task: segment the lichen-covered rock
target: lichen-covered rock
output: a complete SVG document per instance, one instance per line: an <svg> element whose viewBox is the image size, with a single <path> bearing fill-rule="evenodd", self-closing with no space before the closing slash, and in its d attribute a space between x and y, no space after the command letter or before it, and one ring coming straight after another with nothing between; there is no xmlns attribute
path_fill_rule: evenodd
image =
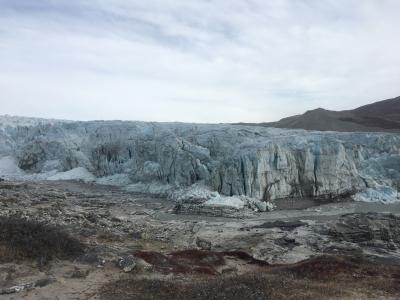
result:
<svg viewBox="0 0 400 300"><path fill-rule="evenodd" d="M127 255L129 256L125 256L119 259L118 264L118 265L123 271L127 273L132 271L136 266L137 264L137 259L132 255Z"/></svg>
<svg viewBox="0 0 400 300"><path fill-rule="evenodd" d="M212 190L226 196L245 196L263 201L267 201L288 197L334 197L354 194L376 184L391 185L400 175L400 137L395 134L371 133L349 133L321 132L227 125L204 125L173 123L158 123L107 121L96 121L92 122L54 122L22 127L0 127L0 157L11 156L15 158L19 167L27 173L35 173L56 172L64 172L77 168L84 168L98 178L119 175L126 182L136 184L131 188L144 189L148 186L187 187L201 181Z"/></svg>

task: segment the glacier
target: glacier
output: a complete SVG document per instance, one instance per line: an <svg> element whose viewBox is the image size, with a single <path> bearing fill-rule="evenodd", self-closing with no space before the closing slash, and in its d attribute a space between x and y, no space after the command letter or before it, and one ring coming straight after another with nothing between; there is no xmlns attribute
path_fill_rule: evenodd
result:
<svg viewBox="0 0 400 300"><path fill-rule="evenodd" d="M224 124L203 124L114 121L63 121L6 117L0 118L0 176L32 180L66 180L77 179L105 184L124 185L135 191L153 191L163 193L179 190L201 183L206 189L225 197L243 196L265 202L291 197L331 198L358 195L358 199L368 198L373 190L380 191L382 186L397 190L400 177L400 138L398 134L384 133L348 133L295 130ZM224 203L228 201L215 198L208 203ZM241 202L235 198L231 202L240 207Z"/></svg>

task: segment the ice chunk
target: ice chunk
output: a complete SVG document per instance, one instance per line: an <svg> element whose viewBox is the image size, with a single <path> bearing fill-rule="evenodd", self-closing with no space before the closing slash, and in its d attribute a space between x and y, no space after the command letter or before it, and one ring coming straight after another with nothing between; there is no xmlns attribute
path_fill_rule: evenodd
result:
<svg viewBox="0 0 400 300"><path fill-rule="evenodd" d="M400 193L391 187L387 186L378 186L374 188L369 188L364 191L361 192L356 194L353 198L356 201L370 202L374 202L391 203L400 202Z"/></svg>
<svg viewBox="0 0 400 300"><path fill-rule="evenodd" d="M81 167L78 167L65 172L56 173L56 174L51 176L46 179L51 180L82 180L86 182L88 182L95 181L96 177L85 168Z"/></svg>
<svg viewBox="0 0 400 300"><path fill-rule="evenodd" d="M7 177L14 177L12 178L18 177L24 175L24 171L19 168L16 161L13 157L8 156L6 157L0 158L0 176Z"/></svg>

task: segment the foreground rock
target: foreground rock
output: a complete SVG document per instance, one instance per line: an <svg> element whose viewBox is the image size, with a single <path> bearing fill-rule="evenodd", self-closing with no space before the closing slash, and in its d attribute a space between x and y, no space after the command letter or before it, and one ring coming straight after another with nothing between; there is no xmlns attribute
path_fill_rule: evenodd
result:
<svg viewBox="0 0 400 300"><path fill-rule="evenodd" d="M365 250L371 248L391 251L400 249L400 217L392 214L385 214L370 213L366 214L351 214L340 217L339 220L329 227L328 233L335 241L343 241L357 244Z"/></svg>

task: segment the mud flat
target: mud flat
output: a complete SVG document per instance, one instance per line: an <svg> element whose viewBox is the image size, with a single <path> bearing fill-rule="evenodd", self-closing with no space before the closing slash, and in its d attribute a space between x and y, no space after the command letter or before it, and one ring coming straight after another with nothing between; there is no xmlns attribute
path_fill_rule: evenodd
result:
<svg viewBox="0 0 400 300"><path fill-rule="evenodd" d="M129 299L242 299L246 297L253 299L368 299L397 299L400 294L400 220L398 203L389 205L349 201L328 203L299 209L283 209L262 213L250 211L238 218L183 214L176 214L175 203L161 197L127 192L122 188L68 181L56 182L21 182L5 180L0 183L0 299Z"/></svg>

